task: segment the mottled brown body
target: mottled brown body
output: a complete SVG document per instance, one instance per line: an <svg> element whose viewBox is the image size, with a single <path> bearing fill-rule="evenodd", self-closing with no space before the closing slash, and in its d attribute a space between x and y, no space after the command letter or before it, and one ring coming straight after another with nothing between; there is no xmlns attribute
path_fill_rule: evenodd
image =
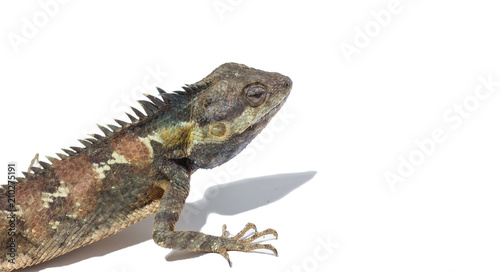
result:
<svg viewBox="0 0 500 272"><path fill-rule="evenodd" d="M168 94L160 90L163 101L155 97L148 96L151 101L139 101L144 108L146 115L134 109L140 120L131 116L132 123L117 121L122 127L110 126L111 130L102 127L105 137L97 135L82 142L86 148L73 147L58 159L48 157L51 163L41 163L43 168L35 168L15 186L15 212L8 206L10 194L6 186L0 187L0 269L7 271L43 262L113 234L157 211L153 236L156 243L165 247L191 251L218 252L229 260L226 251L231 250L247 251L257 248L265 248L275 251L271 245L248 244L252 239L239 240L243 234L230 238L224 236L212 236L197 232L178 232L174 229L189 191L189 177L199 168L211 168L221 164L233 157L255 137L284 102L291 87L291 81L282 75L264 72L241 65L230 63L221 66L203 80L187 87L184 93ZM254 234L253 239L266 234L276 234L272 229ZM15 217L14 232L11 222ZM256 227L248 224L246 230Z"/></svg>
<svg viewBox="0 0 500 272"><path fill-rule="evenodd" d="M14 258L14 263L10 263L3 253L1 267L10 269L28 266L45 261L113 234L155 212L162 194L158 192L152 181L161 181L161 176L156 175L152 166L153 161L145 144L140 141L138 136L128 133L122 133L113 139L94 146L92 151L72 156L62 160L54 160L52 167L21 182L16 187L17 222L16 235L8 235L8 228L0 228L0 237L3 246L12 238L16 240L18 256ZM0 226L8 226L7 218L3 215L0 219ZM7 210L7 202L2 199L0 205L2 211ZM111 154L121 154L123 160L130 162L118 161ZM1 248L5 252L6 245Z"/></svg>

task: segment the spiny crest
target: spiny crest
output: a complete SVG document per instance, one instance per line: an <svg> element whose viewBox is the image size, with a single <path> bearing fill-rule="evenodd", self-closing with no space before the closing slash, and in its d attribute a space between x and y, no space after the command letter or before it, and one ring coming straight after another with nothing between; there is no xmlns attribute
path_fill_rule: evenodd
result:
<svg viewBox="0 0 500 272"><path fill-rule="evenodd" d="M148 100L139 100L138 102L144 110L145 114L134 107L130 107L136 116L126 113L131 123L117 119L114 120L119 126L108 124L107 126L97 125L104 135L104 136L97 134L90 134L91 138L81 139L78 141L84 145L84 147L77 147L73 146L68 149L61 149L66 153L55 153L60 158L56 158L49 156L45 156L50 163L42 161L39 161L41 168L35 167L31 167L31 172L23 172L24 177L18 177L17 179L20 183L33 178L37 175L43 173L43 170L50 169L56 160L64 160L70 157L84 152L86 148L90 148L94 145L120 131L129 127L134 124L145 121L149 117L157 114L160 110L164 110L180 101L190 100L201 91L209 87L209 85L202 81L182 87L183 91L176 91L172 93L168 93L157 86L157 89L162 99L161 99L149 94L144 94Z"/></svg>
<svg viewBox="0 0 500 272"><path fill-rule="evenodd" d="M199 82L192 84L186 84L186 85L182 87L183 91L176 91L173 93L168 93L163 90L162 89L157 87L158 90L165 104L171 104L177 101L182 100L190 100L200 92L205 89L211 86L203 81L199 81Z"/></svg>

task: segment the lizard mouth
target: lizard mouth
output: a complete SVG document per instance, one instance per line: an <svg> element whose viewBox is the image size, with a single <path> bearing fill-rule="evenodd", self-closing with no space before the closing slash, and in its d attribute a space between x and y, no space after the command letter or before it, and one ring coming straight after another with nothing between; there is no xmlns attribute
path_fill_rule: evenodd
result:
<svg viewBox="0 0 500 272"><path fill-rule="evenodd" d="M275 82L274 89L273 94L277 96L282 96L281 100L273 107L269 111L263 115L253 124L248 127L243 133L247 135L253 135L254 138L270 121L282 107L288 98L292 88L292 82L290 78L282 75L280 75L280 79Z"/></svg>
<svg viewBox="0 0 500 272"><path fill-rule="evenodd" d="M288 97L288 93L279 103L264 115L253 125L248 128L260 130L262 128L267 125L272 118L282 107L286 101Z"/></svg>
<svg viewBox="0 0 500 272"><path fill-rule="evenodd" d="M262 123L267 124L272 117L280 110L286 101L290 93L292 86L292 82L289 77L284 76L284 80L280 83L282 89L278 92L280 92L284 94L284 96L279 103L257 121L256 124L258 124Z"/></svg>

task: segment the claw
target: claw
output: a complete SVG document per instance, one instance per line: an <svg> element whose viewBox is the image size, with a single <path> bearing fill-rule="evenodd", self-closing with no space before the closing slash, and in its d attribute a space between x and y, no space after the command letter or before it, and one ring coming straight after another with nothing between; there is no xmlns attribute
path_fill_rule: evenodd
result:
<svg viewBox="0 0 500 272"><path fill-rule="evenodd" d="M275 256L278 256L278 252L274 246L267 244L257 244L259 243L252 244L252 242L261 237L265 235L272 234L277 238L278 236L277 232L272 229L267 229L258 233L256 226L252 223L248 223L238 234L233 237L228 237L227 226L224 224L222 227L222 238L229 240L228 246L220 251L218 253L225 257L228 261L231 267L232 264L226 251L240 251L244 252L251 251L257 249L265 249L269 250L273 252ZM244 239L240 239L252 228L255 232L249 237Z"/></svg>
<svg viewBox="0 0 500 272"><path fill-rule="evenodd" d="M228 236L227 227L225 223L222 227L222 237L224 238L228 238Z"/></svg>
<svg viewBox="0 0 500 272"><path fill-rule="evenodd" d="M243 237L243 236L248 230L253 229L257 234L257 229L255 225L256 224L251 223L247 223L246 226L235 236L231 238L237 240Z"/></svg>
<svg viewBox="0 0 500 272"><path fill-rule="evenodd" d="M273 234L277 239L277 233L275 230L271 229L267 229L265 230L260 232L256 232L253 234L248 238L238 241L242 244L246 244L252 242L257 239L263 236L269 234Z"/></svg>
<svg viewBox="0 0 500 272"><path fill-rule="evenodd" d="M228 262L229 266L232 267L232 263L229 257L229 255L225 249L222 249L224 250L220 250L222 251L218 253L223 256Z"/></svg>

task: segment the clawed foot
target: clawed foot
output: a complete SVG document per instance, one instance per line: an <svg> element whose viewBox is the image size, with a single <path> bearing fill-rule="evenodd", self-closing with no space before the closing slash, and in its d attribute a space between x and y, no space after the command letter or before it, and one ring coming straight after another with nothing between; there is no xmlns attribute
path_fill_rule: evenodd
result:
<svg viewBox="0 0 500 272"><path fill-rule="evenodd" d="M272 229L267 229L258 233L256 226L252 223L248 223L238 234L233 237L227 237L226 225L224 224L222 228L222 237L224 241L224 246L217 251L220 254L227 260L230 266L232 266L232 263L229 258L227 251L240 251L245 252L257 249L267 249L273 252L277 257L278 253L277 250L273 246L269 244L265 244L251 243L262 236L270 234L274 235L277 240L278 236L276 231ZM254 233L250 237L243 239L241 239L244 235L250 229L254 229Z"/></svg>

